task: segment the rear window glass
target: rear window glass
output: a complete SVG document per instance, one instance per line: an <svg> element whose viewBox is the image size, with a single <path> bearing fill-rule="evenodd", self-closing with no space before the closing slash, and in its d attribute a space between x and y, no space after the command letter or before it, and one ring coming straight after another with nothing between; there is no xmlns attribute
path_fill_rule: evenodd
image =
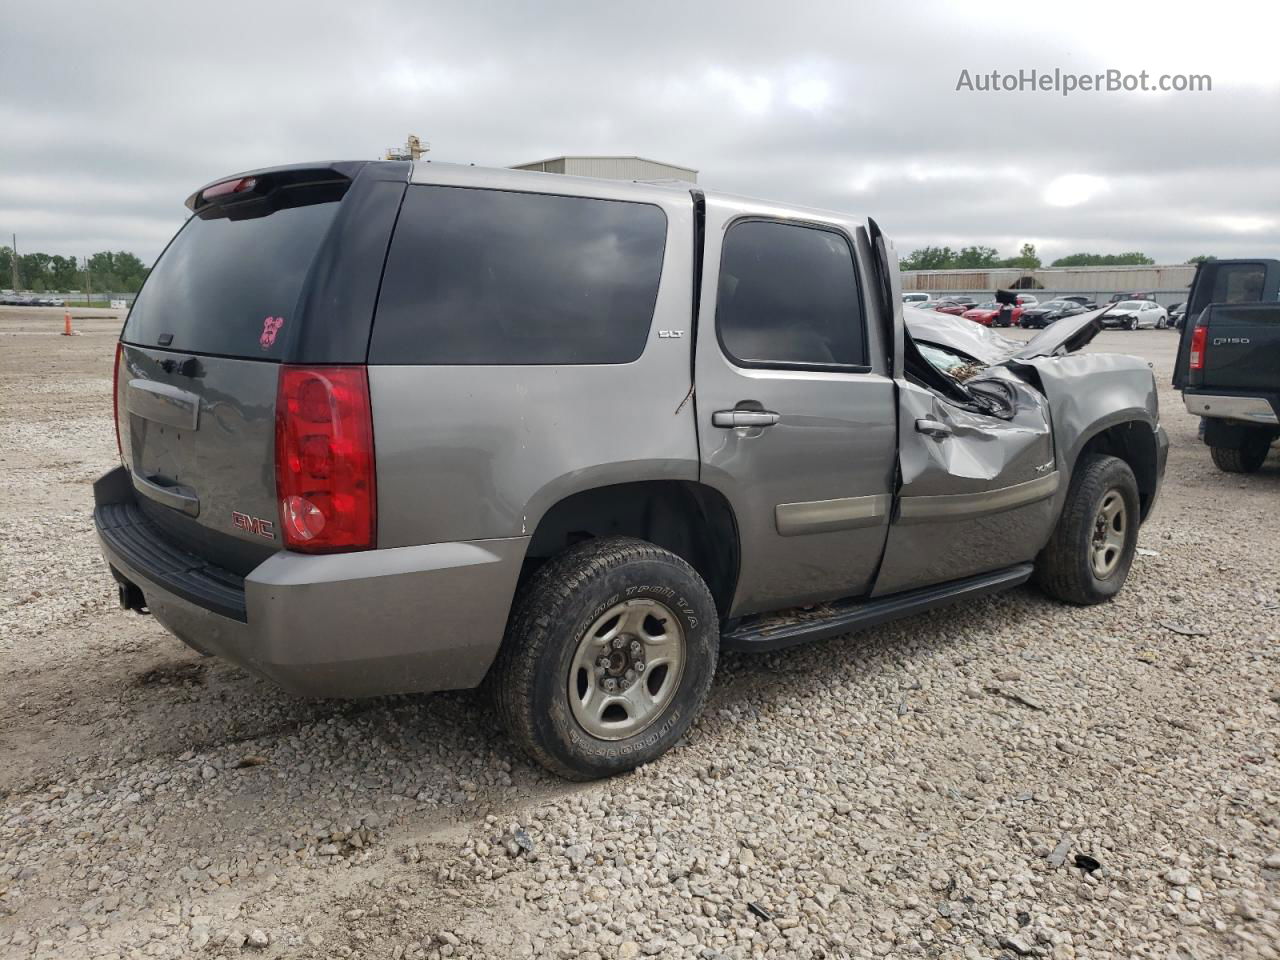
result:
<svg viewBox="0 0 1280 960"><path fill-rule="evenodd" d="M1242 264L1218 268L1213 301L1231 304L1257 302L1262 299L1265 283L1265 267L1260 264Z"/></svg>
<svg viewBox="0 0 1280 960"><path fill-rule="evenodd" d="M666 229L666 215L656 206L641 203L477 189L418 185L408 189L388 257L369 353L371 364L613 364L634 361L643 351L652 321L662 267Z"/></svg>
<svg viewBox="0 0 1280 960"><path fill-rule="evenodd" d="M175 237L150 274L131 311L122 336L126 343L190 352L239 357L279 358L311 263L340 205L336 201L280 209L265 216L239 220L191 218Z"/></svg>

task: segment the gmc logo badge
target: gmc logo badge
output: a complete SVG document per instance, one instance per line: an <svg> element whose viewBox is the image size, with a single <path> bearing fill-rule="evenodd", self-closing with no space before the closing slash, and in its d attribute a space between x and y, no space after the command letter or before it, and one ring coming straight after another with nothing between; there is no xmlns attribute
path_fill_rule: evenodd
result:
<svg viewBox="0 0 1280 960"><path fill-rule="evenodd" d="M232 517L234 526L238 528L264 538L274 540L275 538L273 521L249 516L233 510Z"/></svg>

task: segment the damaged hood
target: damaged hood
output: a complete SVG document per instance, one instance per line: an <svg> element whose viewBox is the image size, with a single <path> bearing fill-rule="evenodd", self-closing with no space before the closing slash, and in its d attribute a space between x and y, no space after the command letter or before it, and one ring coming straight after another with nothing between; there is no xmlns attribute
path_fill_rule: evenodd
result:
<svg viewBox="0 0 1280 960"><path fill-rule="evenodd" d="M960 352L986 365L992 365L1012 356L1022 344L995 332L990 328L960 317L904 306L903 312L907 330L913 340L935 344Z"/></svg>
<svg viewBox="0 0 1280 960"><path fill-rule="evenodd" d="M1008 359L1030 360L1036 357L1065 355L1082 349L1102 330L1101 318L1109 308L1087 312L1059 320L1025 343L1015 341L973 321L905 305L903 311L908 333L916 340L940 345L964 353L987 365L992 365Z"/></svg>
<svg viewBox="0 0 1280 960"><path fill-rule="evenodd" d="M1102 329L1101 316L1109 311L1105 308L1064 318L1055 322L1025 344L1019 346L1011 356L1023 360L1029 360L1037 357L1058 356L1078 351L1092 341Z"/></svg>

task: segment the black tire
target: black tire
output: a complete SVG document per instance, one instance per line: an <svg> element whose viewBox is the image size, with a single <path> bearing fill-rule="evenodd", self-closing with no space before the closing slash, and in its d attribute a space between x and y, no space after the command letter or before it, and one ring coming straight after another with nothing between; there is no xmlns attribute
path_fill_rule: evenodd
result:
<svg viewBox="0 0 1280 960"><path fill-rule="evenodd" d="M1135 318L1128 318L1126 322L1125 329L1129 331L1134 331L1137 327L1137 322Z"/></svg>
<svg viewBox="0 0 1280 960"><path fill-rule="evenodd" d="M1270 445L1270 436L1256 438L1250 437L1241 447L1228 447L1210 446L1212 460L1219 470L1229 473L1253 473L1260 469L1268 456Z"/></svg>
<svg viewBox="0 0 1280 960"><path fill-rule="evenodd" d="M1049 542L1036 560L1035 579L1042 590L1058 600L1077 605L1093 605L1109 600L1123 587L1132 562L1137 540L1140 505L1136 480L1130 467L1122 460L1108 455L1088 454L1077 463L1061 516ZM1096 524L1104 500L1110 492L1117 492L1123 501L1127 516L1123 548L1119 551L1114 569L1104 577L1097 576L1092 562Z"/></svg>
<svg viewBox="0 0 1280 960"><path fill-rule="evenodd" d="M569 780L587 780L611 776L657 759L682 737L700 712L710 689L718 657L720 628L715 604L702 578L681 558L648 542L622 537L586 541L550 559L532 576L515 600L502 649L490 675L490 691L495 711L517 745L543 767ZM684 661L672 698L648 726L626 739L603 739L590 733L575 717L569 694L570 671L582 636L611 606L634 599L656 601L676 616L684 638Z"/></svg>

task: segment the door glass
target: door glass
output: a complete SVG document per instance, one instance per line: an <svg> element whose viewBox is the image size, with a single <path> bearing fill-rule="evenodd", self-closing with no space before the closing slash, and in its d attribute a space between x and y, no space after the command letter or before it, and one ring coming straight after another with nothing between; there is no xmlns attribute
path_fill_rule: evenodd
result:
<svg viewBox="0 0 1280 960"><path fill-rule="evenodd" d="M730 228L724 242L717 305L717 327L722 346L731 359L743 366L783 366L860 367L866 363L864 320L851 247L841 233L830 230L775 221L741 221Z"/></svg>

